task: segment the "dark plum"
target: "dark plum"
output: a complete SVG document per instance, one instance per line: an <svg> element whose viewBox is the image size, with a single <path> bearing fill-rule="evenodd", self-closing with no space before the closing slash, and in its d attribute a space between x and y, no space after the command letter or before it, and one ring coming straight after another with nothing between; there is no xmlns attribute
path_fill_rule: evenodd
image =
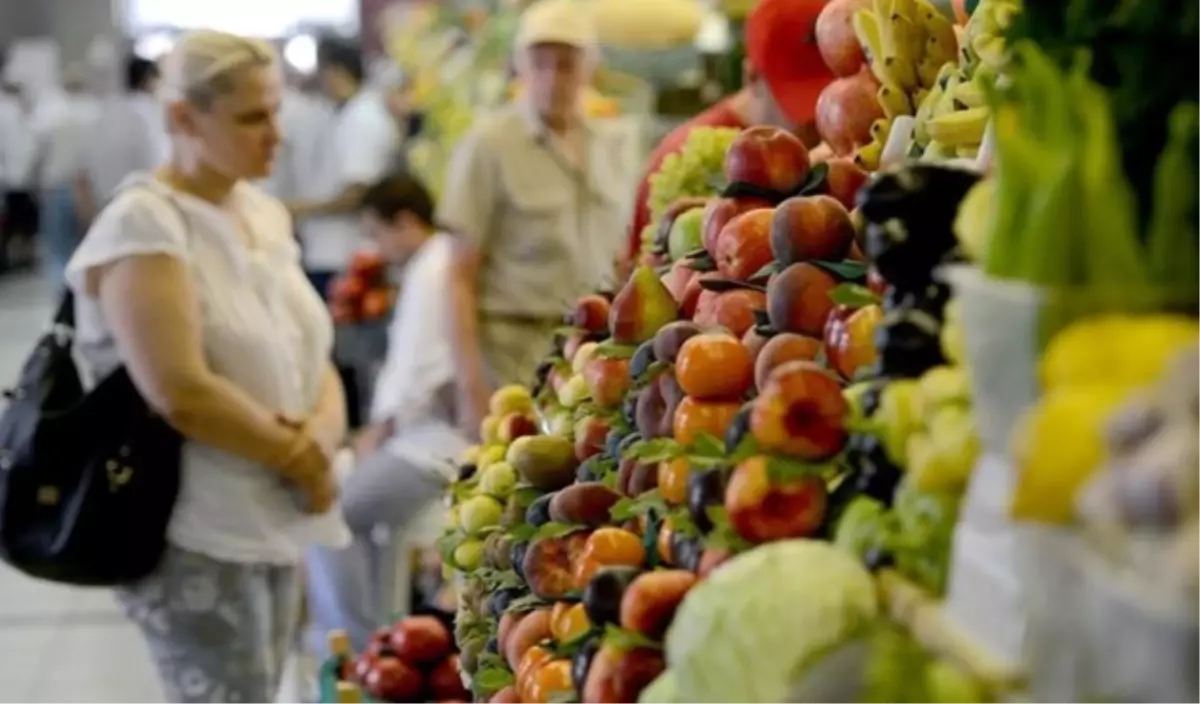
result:
<svg viewBox="0 0 1200 704"><path fill-rule="evenodd" d="M525 594L524 590L513 587L496 590L491 594L488 603L490 613L492 617L498 620L508 607L511 602Z"/></svg>
<svg viewBox="0 0 1200 704"><path fill-rule="evenodd" d="M671 547L673 563L678 567L695 573L698 568L700 559L704 549L698 538L677 533L673 533L671 540Z"/></svg>
<svg viewBox="0 0 1200 704"><path fill-rule="evenodd" d="M602 638L597 635L587 639L573 657L571 670L572 678L579 700L583 701L583 689L592 661L600 647Z"/></svg>
<svg viewBox="0 0 1200 704"><path fill-rule="evenodd" d="M643 439L642 435L635 431L624 437L618 449L616 459L620 460L625 452L633 445Z"/></svg>
<svg viewBox="0 0 1200 704"><path fill-rule="evenodd" d="M530 504L525 513L525 522L535 527L540 527L550 521L549 506L553 496L552 493L540 497Z"/></svg>
<svg viewBox="0 0 1200 704"><path fill-rule="evenodd" d="M604 454L611 459L619 459L620 455L620 448L627 434L615 428L608 432L605 441Z"/></svg>
<svg viewBox="0 0 1200 704"><path fill-rule="evenodd" d="M636 382L640 382L650 370L651 365L656 361L653 346L653 340L652 339L643 343L638 347L630 360L629 373L631 378Z"/></svg>
<svg viewBox="0 0 1200 704"><path fill-rule="evenodd" d="M525 577L523 570L523 564L525 555L529 545L528 541L513 542L510 548L510 559L513 569L523 581Z"/></svg>
<svg viewBox="0 0 1200 704"><path fill-rule="evenodd" d="M874 343L878 351L878 359L875 371L881 376L903 378L916 378L933 367L946 364L940 345L941 324L935 317L923 311L915 310L887 311L875 331Z"/></svg>
<svg viewBox="0 0 1200 704"><path fill-rule="evenodd" d="M712 506L724 504L725 482L724 472L719 468L712 468L699 472L693 473L688 479L688 496L687 501L689 514L693 522L700 531L706 533L712 529L713 525L707 509Z"/></svg>
<svg viewBox="0 0 1200 704"><path fill-rule="evenodd" d="M636 415L639 393L627 393L621 405L621 411L623 420L630 426L635 426L636 422Z"/></svg>
<svg viewBox="0 0 1200 704"><path fill-rule="evenodd" d="M492 635L486 642L484 648L486 652L494 654L498 654L498 639L496 635Z"/></svg>
<svg viewBox="0 0 1200 704"><path fill-rule="evenodd" d="M747 403L739 410L726 430L724 439L726 452L731 454L735 452L749 432L750 428L750 418L753 406L753 403Z"/></svg>
<svg viewBox="0 0 1200 704"><path fill-rule="evenodd" d="M604 458L600 455L593 455L580 464L576 470L576 481L581 482L586 482L597 481L601 479L601 464Z"/></svg>
<svg viewBox="0 0 1200 704"><path fill-rule="evenodd" d="M629 567L607 567L596 573L584 590L582 601L588 618L592 624L599 626L606 624L619 624L621 600L627 587L641 573L640 569Z"/></svg>

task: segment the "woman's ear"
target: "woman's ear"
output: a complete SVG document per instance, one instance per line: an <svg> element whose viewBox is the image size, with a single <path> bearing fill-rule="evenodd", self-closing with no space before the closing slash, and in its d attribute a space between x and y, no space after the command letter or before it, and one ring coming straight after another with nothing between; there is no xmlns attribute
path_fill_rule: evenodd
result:
<svg viewBox="0 0 1200 704"><path fill-rule="evenodd" d="M196 129L194 108L185 101L173 101L166 106L168 129L171 134L190 136L195 134Z"/></svg>

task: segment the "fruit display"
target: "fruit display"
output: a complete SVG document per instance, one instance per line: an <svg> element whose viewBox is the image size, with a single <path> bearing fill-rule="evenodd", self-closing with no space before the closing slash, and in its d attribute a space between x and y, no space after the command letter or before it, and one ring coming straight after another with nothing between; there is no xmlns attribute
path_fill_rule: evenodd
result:
<svg viewBox="0 0 1200 704"><path fill-rule="evenodd" d="M334 632L329 635L331 658L326 667L330 675L322 685L336 685L339 692L354 688L378 702L469 702L470 696L463 683L459 663L450 631L439 618L431 616L412 616L397 621L393 626L380 628L373 636L366 650L356 655L351 652L348 638L344 632Z"/></svg>
<svg viewBox="0 0 1200 704"><path fill-rule="evenodd" d="M389 316L397 294L389 279L387 267L381 256L374 251L359 251L354 255L346 272L333 279L327 292L331 314L337 324L350 324L380 320Z"/></svg>

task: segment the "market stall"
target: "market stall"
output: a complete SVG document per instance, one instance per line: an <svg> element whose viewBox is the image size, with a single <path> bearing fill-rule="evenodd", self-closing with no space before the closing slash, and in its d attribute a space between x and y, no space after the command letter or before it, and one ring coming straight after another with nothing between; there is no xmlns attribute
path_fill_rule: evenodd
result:
<svg viewBox="0 0 1200 704"><path fill-rule="evenodd" d="M533 387L501 388L451 491L452 523L437 549L460 585L454 633L463 680L475 702L1055 701L1195 701L1198 696L1198 359L1197 106L1195 75L1166 77L1137 58L1168 44L1195 55L1196 8L1147 6L1090 17L1052 3L985 0L937 8L926 0L831 0L817 24L815 36L836 79L818 101L818 130L836 156L815 164L801 141L778 128L698 129L653 179L643 261L615 295L587 295L575 304ZM367 669L391 655L361 654Z"/></svg>

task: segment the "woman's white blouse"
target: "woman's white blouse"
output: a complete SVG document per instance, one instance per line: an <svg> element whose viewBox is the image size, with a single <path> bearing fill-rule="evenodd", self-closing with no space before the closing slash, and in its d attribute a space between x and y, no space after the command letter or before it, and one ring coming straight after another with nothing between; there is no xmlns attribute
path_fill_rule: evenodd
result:
<svg viewBox="0 0 1200 704"><path fill-rule="evenodd" d="M101 307L84 292L85 271L128 256L169 253L188 265L201 314L204 355L211 370L236 385L270 409L298 418L310 414L317 404L332 349L333 329L327 310L303 274L289 216L281 203L255 187L241 182L221 206L184 194L149 176L139 175L128 178L114 199L98 217L68 264L67 279L75 297L77 348L86 372L99 379L122 363ZM311 516L302 511L302 496L269 468L198 442L184 442L180 495L168 531L168 539L179 547L231 562L296 563L305 547L314 542L337 544L349 537L337 505L324 516ZM257 245L249 247L239 228L247 229Z"/></svg>

